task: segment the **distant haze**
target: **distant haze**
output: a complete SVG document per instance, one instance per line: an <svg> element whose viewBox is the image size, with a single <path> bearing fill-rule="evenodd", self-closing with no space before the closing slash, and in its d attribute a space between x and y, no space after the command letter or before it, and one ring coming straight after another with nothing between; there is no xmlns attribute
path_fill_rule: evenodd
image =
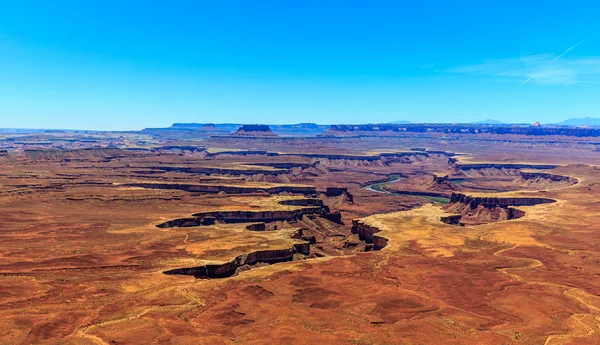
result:
<svg viewBox="0 0 600 345"><path fill-rule="evenodd" d="M558 125L573 126L600 126L600 118L596 118L587 117L583 118L571 118L557 123Z"/></svg>
<svg viewBox="0 0 600 345"><path fill-rule="evenodd" d="M472 124L489 124L493 125L504 124L506 123L497 120L491 119L487 119L480 121L472 122Z"/></svg>

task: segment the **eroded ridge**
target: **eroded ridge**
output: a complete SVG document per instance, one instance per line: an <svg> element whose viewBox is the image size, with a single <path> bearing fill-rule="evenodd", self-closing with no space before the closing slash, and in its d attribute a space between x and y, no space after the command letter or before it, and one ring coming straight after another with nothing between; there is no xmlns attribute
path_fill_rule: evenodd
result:
<svg viewBox="0 0 600 345"><path fill-rule="evenodd" d="M513 208L520 206L532 206L556 202L554 199L522 196L506 197L480 196L471 196L460 193L452 193L449 204L443 207L445 211L456 214L442 217L441 221L448 224L464 226L471 225L476 225L494 222L516 219L522 217L526 214L522 209Z"/></svg>
<svg viewBox="0 0 600 345"><path fill-rule="evenodd" d="M388 239L382 236L376 234L381 231L379 228L368 224L362 220L356 219L352 221L352 232L359 235L360 240L366 241L365 242L370 245L366 249L367 251L371 249L376 250L380 250L385 247L388 243Z"/></svg>
<svg viewBox="0 0 600 345"><path fill-rule="evenodd" d="M473 208L480 206L493 208L494 207L523 206L532 206L536 205L556 202L556 200L548 198L544 198L523 196L502 197L482 196L472 196L461 193L452 193L450 200L451 203L459 203L466 204Z"/></svg>
<svg viewBox="0 0 600 345"><path fill-rule="evenodd" d="M198 193L204 193L215 194L223 192L229 194L250 194L260 192L271 194L287 193L298 194L314 194L317 192L315 187L309 186L302 186L286 185L267 187L257 187L242 185L237 186L233 185L219 185L170 183L129 183L124 186L154 189L175 190L179 190Z"/></svg>
<svg viewBox="0 0 600 345"><path fill-rule="evenodd" d="M176 219L161 223L156 226L160 228L183 227L192 227L206 225L212 225L217 221L225 223L240 223L263 222L288 221L302 219L305 214L318 215L337 223L343 224L340 212L331 212L328 206L323 204L323 201L319 199L291 199L289 200L283 200L278 203L282 205L295 206L298 208L287 210L265 210L259 211L245 210L223 211L212 211L196 213L192 215L192 217Z"/></svg>
<svg viewBox="0 0 600 345"><path fill-rule="evenodd" d="M196 278L224 278L233 276L239 269L245 267L248 269L260 263L271 264L285 262L294 260L294 254L308 255L310 252L310 243L306 242L300 243L296 243L286 249L278 249L257 251L240 255L228 262L220 264L209 264L195 267L181 268L164 271L163 273L169 275L190 275Z"/></svg>

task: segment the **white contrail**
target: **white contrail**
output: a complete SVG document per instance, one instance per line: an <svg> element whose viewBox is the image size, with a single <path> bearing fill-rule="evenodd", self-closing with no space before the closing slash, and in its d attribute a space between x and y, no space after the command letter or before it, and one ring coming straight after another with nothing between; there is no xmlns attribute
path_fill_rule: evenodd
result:
<svg viewBox="0 0 600 345"><path fill-rule="evenodd" d="M516 89L517 89L524 85L533 79L533 77L529 77L529 78L515 88Z"/></svg>
<svg viewBox="0 0 600 345"><path fill-rule="evenodd" d="M584 40L570 47L557 57L554 59L552 60L555 61L559 59L567 53L584 42Z"/></svg>
<svg viewBox="0 0 600 345"><path fill-rule="evenodd" d="M562 57L570 51L578 46L584 42L586 40L583 40L565 50L564 52L552 60L554 62L561 58ZM515 88L516 89L517 89L531 81L533 78L533 76L530 77Z"/></svg>

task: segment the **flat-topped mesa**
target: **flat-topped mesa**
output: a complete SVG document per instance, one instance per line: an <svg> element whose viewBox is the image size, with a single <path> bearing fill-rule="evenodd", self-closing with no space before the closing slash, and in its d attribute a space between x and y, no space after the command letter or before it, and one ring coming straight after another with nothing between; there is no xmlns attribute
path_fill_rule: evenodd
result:
<svg viewBox="0 0 600 345"><path fill-rule="evenodd" d="M354 202L353 197L353 195L349 192L348 191L346 187L327 187L324 193L325 196L329 198L341 197L345 198L345 201L351 204Z"/></svg>
<svg viewBox="0 0 600 345"><path fill-rule="evenodd" d="M407 127L398 125L390 124L366 124L364 125L331 125L329 131L334 132L405 132Z"/></svg>
<svg viewBox="0 0 600 345"><path fill-rule="evenodd" d="M188 167L166 166L150 166L149 169L165 171L166 172L179 172L191 174L195 174L210 175L214 174L223 175L233 175L237 176L244 175L276 175L289 173L291 169L278 169L266 170L259 167L255 168L248 168L242 169L238 168L214 167Z"/></svg>
<svg viewBox="0 0 600 345"><path fill-rule="evenodd" d="M268 125L242 125L237 131L232 134L233 136L256 137L278 137L278 135L273 132Z"/></svg>
<svg viewBox="0 0 600 345"><path fill-rule="evenodd" d="M262 192L270 194L287 193L309 195L316 194L316 188L312 186L299 186L289 185L266 187L258 187L226 185L213 185L191 184L165 183L129 183L124 186L153 189L180 190L197 193L217 194L221 192L229 194L248 194Z"/></svg>
<svg viewBox="0 0 600 345"><path fill-rule="evenodd" d="M461 163L455 162L455 167L461 170L484 169L494 168L497 169L553 169L558 167L558 165L545 164L507 163Z"/></svg>
<svg viewBox="0 0 600 345"><path fill-rule="evenodd" d="M351 232L359 235L359 239L363 241L368 244L372 244L372 250L380 250L386 246L388 242L388 239L379 235L375 234L382 231L376 227L368 225L363 221L359 219L353 219ZM369 250L369 246L365 249Z"/></svg>
<svg viewBox="0 0 600 345"><path fill-rule="evenodd" d="M210 225L217 221L225 223L248 223L269 222L298 220L302 219L304 215L314 215L321 216L333 222L343 224L340 212L331 212L328 206L324 205L320 199L301 199L299 200L284 200L279 203L285 205L299 206L301 208L290 210L271 210L257 211L249 210L227 211L212 211L193 214L192 217L182 218L172 220L158 224L157 228L186 227L195 227L205 225L206 219L210 219Z"/></svg>
<svg viewBox="0 0 600 345"><path fill-rule="evenodd" d="M454 215L443 217L440 220L444 223L463 226L476 225L516 219L524 216L526 212L509 206L531 206L535 205L556 202L552 199L532 197L476 197L470 196L460 193L452 193L450 203L442 208L447 212L454 213Z"/></svg>
<svg viewBox="0 0 600 345"><path fill-rule="evenodd" d="M575 178L568 176L545 173L533 172L520 172L517 181L524 184L532 187L547 188L558 188L571 186L577 184L579 181Z"/></svg>
<svg viewBox="0 0 600 345"><path fill-rule="evenodd" d="M459 203L466 204L472 209L482 206L488 208L493 208L497 207L506 208L510 206L532 206L540 204L553 203L557 201L555 200L547 198L529 197L475 197L460 193L453 192L450 199L450 204Z"/></svg>
<svg viewBox="0 0 600 345"><path fill-rule="evenodd" d="M195 267L172 269L162 273L169 275L190 275L196 278L212 279L217 278L226 278L234 275L241 266L253 266L259 263L264 263L271 264L290 261L294 260L294 255L299 254L308 255L310 252L310 243L306 242L293 244L291 247L284 249L278 249L257 251L247 254L240 255L228 262L221 264L211 264Z"/></svg>
<svg viewBox="0 0 600 345"><path fill-rule="evenodd" d="M326 196L329 197L340 196L348 192L346 187L327 187L325 193Z"/></svg>
<svg viewBox="0 0 600 345"><path fill-rule="evenodd" d="M437 133L468 134L472 135L487 134L529 136L563 136L586 137L596 137L600 136L600 128L586 128L555 126L530 126L508 125L461 124L366 124L364 125L332 125L329 131L321 135L326 136L351 135L358 136L393 135L398 135L402 133Z"/></svg>
<svg viewBox="0 0 600 345"><path fill-rule="evenodd" d="M448 182L448 175L444 175L442 176L434 174L433 175L433 180L432 182L439 184Z"/></svg>
<svg viewBox="0 0 600 345"><path fill-rule="evenodd" d="M431 190L443 192L449 192L454 190L455 189L455 185L449 180L449 176L445 175L441 176L433 173L433 177L431 182L428 186L428 189Z"/></svg>

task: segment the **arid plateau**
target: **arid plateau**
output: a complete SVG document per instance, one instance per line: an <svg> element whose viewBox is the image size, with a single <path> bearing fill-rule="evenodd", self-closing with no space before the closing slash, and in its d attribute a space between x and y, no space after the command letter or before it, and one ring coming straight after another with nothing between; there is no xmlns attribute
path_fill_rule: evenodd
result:
<svg viewBox="0 0 600 345"><path fill-rule="evenodd" d="M149 129L138 132L47 132L0 134L0 344L521 344L600 344L600 133L591 129L471 125L442 125L286 126L248 125L232 128L207 124L179 124L167 129Z"/></svg>

